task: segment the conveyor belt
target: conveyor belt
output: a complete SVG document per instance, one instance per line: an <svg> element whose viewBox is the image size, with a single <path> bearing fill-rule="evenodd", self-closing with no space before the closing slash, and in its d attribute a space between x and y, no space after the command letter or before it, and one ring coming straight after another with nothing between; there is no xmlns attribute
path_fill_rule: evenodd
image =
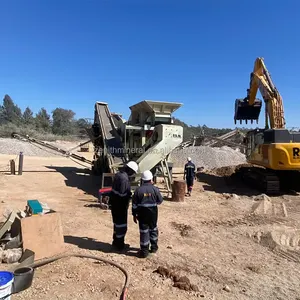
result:
<svg viewBox="0 0 300 300"><path fill-rule="evenodd" d="M121 140L117 132L107 105L106 103L96 102L96 107L99 120L101 133L103 137L110 170L111 173L115 173L116 169L114 166L116 164L120 164L125 163L126 160L124 148L122 144Z"/></svg>
<svg viewBox="0 0 300 300"><path fill-rule="evenodd" d="M12 133L12 137L20 140L27 141L33 144L39 145L57 152L68 157L71 157L77 160L90 164L92 164L92 161L89 160L82 156L76 154L70 152L75 149L79 146L83 144L88 143L86 142L81 144L74 148L67 151L52 145L46 142L38 140L34 138L32 138L27 135L21 135L17 133Z"/></svg>

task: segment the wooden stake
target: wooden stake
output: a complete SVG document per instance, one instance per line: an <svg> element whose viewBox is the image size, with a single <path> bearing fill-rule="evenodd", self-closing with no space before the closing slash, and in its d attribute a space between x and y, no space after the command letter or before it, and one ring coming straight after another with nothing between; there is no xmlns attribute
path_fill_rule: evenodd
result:
<svg viewBox="0 0 300 300"><path fill-rule="evenodd" d="M10 160L10 167L11 175L15 175L15 161L14 160Z"/></svg>

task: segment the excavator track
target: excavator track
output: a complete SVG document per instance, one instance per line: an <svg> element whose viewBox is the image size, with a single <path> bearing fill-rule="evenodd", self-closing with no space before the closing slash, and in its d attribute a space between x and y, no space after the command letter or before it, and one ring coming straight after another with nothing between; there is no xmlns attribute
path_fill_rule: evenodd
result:
<svg viewBox="0 0 300 300"><path fill-rule="evenodd" d="M244 167L239 169L238 172L239 172L242 179L246 184L252 186L252 187L257 189L266 194L271 195L275 195L280 193L280 178L271 170L265 169L258 167L253 167L255 166L251 167Z"/></svg>

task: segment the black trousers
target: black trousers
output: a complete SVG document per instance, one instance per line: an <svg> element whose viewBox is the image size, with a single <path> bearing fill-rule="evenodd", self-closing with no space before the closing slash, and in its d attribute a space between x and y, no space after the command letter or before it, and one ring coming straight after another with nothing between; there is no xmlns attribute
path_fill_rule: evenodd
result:
<svg viewBox="0 0 300 300"><path fill-rule="evenodd" d="M194 181L194 177L188 177L187 176L186 181L188 192L191 192L193 187Z"/></svg>
<svg viewBox="0 0 300 300"><path fill-rule="evenodd" d="M149 252L149 248L151 245L151 250L155 251L158 250L158 230L157 225L158 215L158 211L157 207L148 207L150 208L143 207L139 207L138 212L138 216L140 235L140 248L143 253L143 254L147 255Z"/></svg>
<svg viewBox="0 0 300 300"><path fill-rule="evenodd" d="M114 197L110 199L111 210L113 222L114 223L113 240L113 245L119 248L123 248L125 243L125 237L127 232L128 210L129 204L129 200L126 196L126 198L115 196Z"/></svg>

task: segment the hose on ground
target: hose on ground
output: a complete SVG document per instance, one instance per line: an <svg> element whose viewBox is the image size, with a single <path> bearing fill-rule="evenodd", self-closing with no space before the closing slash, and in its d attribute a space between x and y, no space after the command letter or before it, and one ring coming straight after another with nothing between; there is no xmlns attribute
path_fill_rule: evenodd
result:
<svg viewBox="0 0 300 300"><path fill-rule="evenodd" d="M129 275L128 273L123 267L116 263L103 258L101 258L97 256L81 254L64 254L62 255L53 257L40 261L27 265L26 266L26 267L30 267L34 269L48 264L64 258L74 257L91 259L103 262L114 266L121 270L125 276L125 280L120 298L120 300L126 300L127 296L127 292L129 283Z"/></svg>

